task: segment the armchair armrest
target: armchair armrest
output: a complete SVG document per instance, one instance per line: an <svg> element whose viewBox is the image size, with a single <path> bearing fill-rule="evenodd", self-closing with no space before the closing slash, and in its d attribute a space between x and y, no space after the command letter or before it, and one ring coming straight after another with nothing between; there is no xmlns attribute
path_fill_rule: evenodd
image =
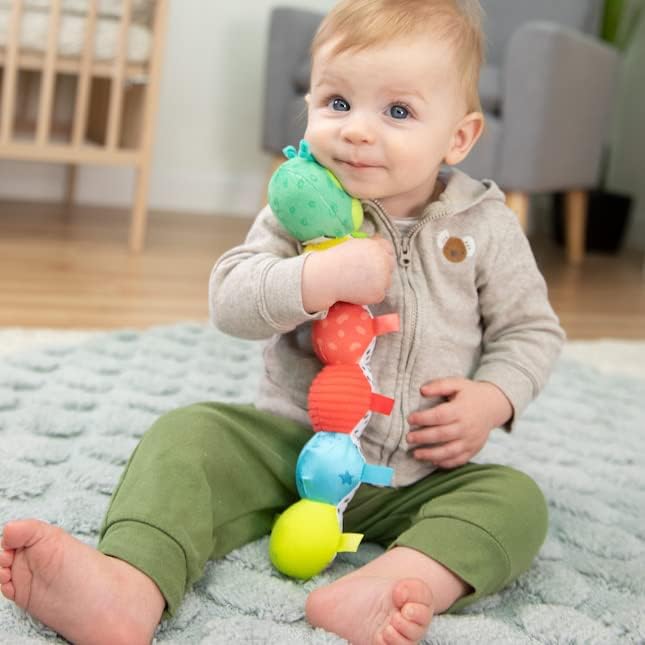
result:
<svg viewBox="0 0 645 645"><path fill-rule="evenodd" d="M603 147L608 129L619 59L617 51L595 38L556 24L547 22L528 22L516 31L508 44L503 79L502 116L503 121L499 181L507 189L532 192L590 188L597 185Z"/></svg>
<svg viewBox="0 0 645 645"><path fill-rule="evenodd" d="M299 76L299 69L309 57L309 48L314 35L323 17L321 13L284 7L278 7L272 11L270 25L266 66L262 141L263 149L279 154L288 139L288 125L287 121L289 112L286 108L298 95L296 80Z"/></svg>

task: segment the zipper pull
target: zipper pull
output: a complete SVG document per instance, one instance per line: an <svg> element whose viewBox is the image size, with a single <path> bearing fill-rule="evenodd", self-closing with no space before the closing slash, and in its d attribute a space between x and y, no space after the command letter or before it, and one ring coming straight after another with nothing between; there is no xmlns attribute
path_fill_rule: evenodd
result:
<svg viewBox="0 0 645 645"><path fill-rule="evenodd" d="M400 266L407 269L411 262L410 251L409 238L410 237L406 236L401 239L401 255L399 261Z"/></svg>

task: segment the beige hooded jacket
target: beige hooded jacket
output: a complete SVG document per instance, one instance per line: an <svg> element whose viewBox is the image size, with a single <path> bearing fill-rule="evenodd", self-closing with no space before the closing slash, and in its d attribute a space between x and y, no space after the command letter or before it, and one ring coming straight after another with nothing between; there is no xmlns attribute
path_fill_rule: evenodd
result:
<svg viewBox="0 0 645 645"><path fill-rule="evenodd" d="M397 400L390 416L374 414L360 441L367 462L395 468L394 485L409 485L434 470L432 464L414 459L405 440L409 427L405 419L412 411L438 403L420 396L420 387L429 380L454 376L492 382L502 389L514 407L513 423L544 385L560 351L565 336L547 299L546 285L514 213L504 204L504 195L492 181L477 181L452 168L439 177L446 187L439 199L428 206L419 222L403 235L376 201L364 201L365 221L361 230L392 240L399 263L385 301L370 308L374 315L399 312L402 331L378 337L370 365L377 392ZM269 339L264 351L265 367L255 405L259 408L308 425L307 394L312 380L322 368L311 347L310 321L325 317L326 311L310 316L302 305L301 279L304 260L299 243L290 237L266 206L259 214L244 243L223 255L213 269L210 281L210 320L225 333L248 339Z"/></svg>

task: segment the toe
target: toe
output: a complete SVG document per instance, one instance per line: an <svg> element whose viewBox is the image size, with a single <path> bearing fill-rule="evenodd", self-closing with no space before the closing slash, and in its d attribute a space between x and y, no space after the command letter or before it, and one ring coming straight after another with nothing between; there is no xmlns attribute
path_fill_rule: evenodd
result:
<svg viewBox="0 0 645 645"><path fill-rule="evenodd" d="M324 622L324 618L328 616L333 607L333 599L328 592L328 587L323 587L314 590L308 594L305 604L305 614L309 623L315 627L320 627Z"/></svg>
<svg viewBox="0 0 645 645"><path fill-rule="evenodd" d="M13 583L9 582L8 583L0 585L0 592L8 599L12 601L15 599L15 589Z"/></svg>
<svg viewBox="0 0 645 645"><path fill-rule="evenodd" d="M0 567L10 567L13 562L15 552L12 550L7 550L5 551L0 551Z"/></svg>
<svg viewBox="0 0 645 645"><path fill-rule="evenodd" d="M43 528L48 527L45 523L38 520L19 520L7 523L3 530L2 546L5 550L10 549L16 549L31 546L41 538L43 534Z"/></svg>
<svg viewBox="0 0 645 645"><path fill-rule="evenodd" d="M406 603L423 604L431 609L433 606L433 598L432 593L429 587L422 579L410 578L399 581L393 590L393 602L400 611Z"/></svg>
<svg viewBox="0 0 645 645"><path fill-rule="evenodd" d="M404 619L417 625L426 626L432 617L431 609L427 604L408 602L401 609L400 614Z"/></svg>
<svg viewBox="0 0 645 645"><path fill-rule="evenodd" d="M390 623L382 632L382 641L387 645L412 645L419 641L408 639L402 634Z"/></svg>
<svg viewBox="0 0 645 645"><path fill-rule="evenodd" d="M11 569L7 568L0 568L0 585L8 583L11 579Z"/></svg>
<svg viewBox="0 0 645 645"><path fill-rule="evenodd" d="M428 618L429 614L426 608L425 613L426 619L423 623L415 622L406 615L405 610L409 609L411 605L407 603L404 607L404 612L394 612L391 617L390 622L391 626L405 639L405 642L410 642L417 643L424 635L427 629L429 622ZM423 616L423 610L418 614ZM420 612L416 608L414 612Z"/></svg>
<svg viewBox="0 0 645 645"><path fill-rule="evenodd" d="M433 600L431 590L423 580L413 578L400 581L393 589L393 602L398 611L393 612L389 625L397 632L399 640L392 638L391 643L417 643L422 639L432 618L432 608ZM389 645L390 639L384 638Z"/></svg>

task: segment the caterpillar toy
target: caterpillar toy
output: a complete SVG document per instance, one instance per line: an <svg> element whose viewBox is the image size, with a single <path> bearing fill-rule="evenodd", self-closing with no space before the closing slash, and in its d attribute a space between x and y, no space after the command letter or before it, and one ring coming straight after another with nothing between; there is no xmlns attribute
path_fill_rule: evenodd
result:
<svg viewBox="0 0 645 645"><path fill-rule="evenodd" d="M313 381L308 394L308 410L314 434L301 451L296 464L296 486L301 499L283 512L276 520L270 538L269 553L272 563L281 573L295 578L308 579L324 570L340 551L356 551L363 535L343 532L343 512L361 483L383 486L391 485L393 470L388 467L367 464L360 448L360 437L373 413L390 414L394 401L375 392L368 365L378 336L399 330L398 314L373 317L366 306L337 302L330 308L327 317L312 324L312 346L324 367ZM315 160L304 139L297 150L290 146L283 151L288 160L276 170L269 183L269 203L277 219L290 234L302 243L305 252L323 250L353 237L366 237L359 230L363 220L361 203L348 195L334 175Z"/></svg>

